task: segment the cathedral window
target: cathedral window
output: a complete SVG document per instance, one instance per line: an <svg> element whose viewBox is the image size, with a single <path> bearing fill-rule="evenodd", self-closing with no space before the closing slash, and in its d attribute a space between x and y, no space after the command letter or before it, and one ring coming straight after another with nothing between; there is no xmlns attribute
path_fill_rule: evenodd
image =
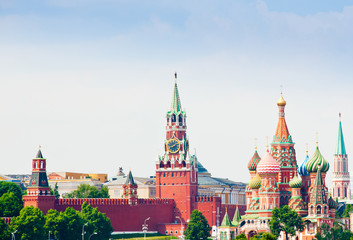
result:
<svg viewBox="0 0 353 240"><path fill-rule="evenodd" d="M344 188L344 196L346 199L347 195L347 188Z"/></svg>
<svg viewBox="0 0 353 240"><path fill-rule="evenodd" d="M340 188L338 186L337 190L337 194L339 198L340 196Z"/></svg>
<svg viewBox="0 0 353 240"><path fill-rule="evenodd" d="M310 214L314 214L314 207L312 205L310 208Z"/></svg>
<svg viewBox="0 0 353 240"><path fill-rule="evenodd" d="M321 206L317 206L317 215L321 215Z"/></svg>
<svg viewBox="0 0 353 240"><path fill-rule="evenodd" d="M327 214L327 206L325 206L324 209L324 214Z"/></svg>

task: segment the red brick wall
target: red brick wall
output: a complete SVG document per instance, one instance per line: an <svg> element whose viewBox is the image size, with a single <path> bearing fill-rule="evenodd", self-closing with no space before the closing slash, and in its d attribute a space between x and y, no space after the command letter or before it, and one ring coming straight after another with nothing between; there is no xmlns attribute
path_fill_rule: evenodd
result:
<svg viewBox="0 0 353 240"><path fill-rule="evenodd" d="M106 214L106 216L110 218L114 231L141 231L145 219L149 217L151 219L147 221L149 231L157 231L157 224L162 223L168 223L173 222L173 199L138 199L138 205L128 205L128 199L56 199L55 209L59 211L64 211L68 207L72 207L77 210L81 210L81 204L85 201L93 207L97 207L99 211Z"/></svg>

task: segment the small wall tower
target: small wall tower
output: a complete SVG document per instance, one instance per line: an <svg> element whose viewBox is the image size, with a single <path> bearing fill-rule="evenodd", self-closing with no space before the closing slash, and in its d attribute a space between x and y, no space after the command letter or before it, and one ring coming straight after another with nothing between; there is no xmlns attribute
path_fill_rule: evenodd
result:
<svg viewBox="0 0 353 240"><path fill-rule="evenodd" d="M29 184L27 188L27 195L23 196L24 206L32 206L40 208L44 214L50 209L54 209L55 203L55 197L51 195L47 177L46 168L46 160L43 156L40 147L36 156L32 161L32 175Z"/></svg>
<svg viewBox="0 0 353 240"><path fill-rule="evenodd" d="M125 183L123 186L123 198L127 198L129 200L129 204L132 205L137 205L137 190L138 186L134 181L134 179L130 170Z"/></svg>
<svg viewBox="0 0 353 240"><path fill-rule="evenodd" d="M189 155L189 142L186 133L186 113L182 110L177 83L177 75L175 72L175 80L173 98L171 107L166 116L167 121L166 130L166 138L164 142L164 147L165 151L163 155L160 155L156 163L156 194L157 198L173 198L175 201L175 211L174 216L182 218L184 223L188 220L195 207L195 198L198 193L198 191L197 157Z"/></svg>
<svg viewBox="0 0 353 240"><path fill-rule="evenodd" d="M341 112L339 115L339 119L338 138L336 150L334 156L334 166L332 178L332 186L333 184L332 192L332 197L335 199L342 200L346 199L351 200L350 179L350 174L348 168L348 156L346 152L344 140L343 135L341 120Z"/></svg>

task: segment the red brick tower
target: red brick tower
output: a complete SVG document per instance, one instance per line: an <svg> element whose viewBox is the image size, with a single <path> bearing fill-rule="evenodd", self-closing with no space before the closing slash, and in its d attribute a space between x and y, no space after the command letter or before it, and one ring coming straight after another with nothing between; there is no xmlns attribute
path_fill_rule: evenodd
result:
<svg viewBox="0 0 353 240"><path fill-rule="evenodd" d="M186 115L184 111L182 111L177 84L177 74L175 74L174 94L171 107L166 116L167 120L166 133L166 139L164 143L165 152L156 162L156 192L157 198L169 198L174 199L175 205L174 216L182 218L184 223L188 220L192 211L195 207L195 198L198 193L198 185L197 160L195 156L189 156L189 143L186 134Z"/></svg>
<svg viewBox="0 0 353 240"><path fill-rule="evenodd" d="M134 179L130 170L125 183L123 186L123 198L127 198L129 200L129 204L132 205L137 205L137 190L138 186L134 181Z"/></svg>
<svg viewBox="0 0 353 240"><path fill-rule="evenodd" d="M296 175L297 165L296 156L294 146L294 142L292 141L292 137L289 133L285 119L285 114L284 109L286 105L286 101L283 99L282 92L280 98L277 103L279 110L279 117L276 132L273 138L271 153L272 155L280 165L280 172L278 176L278 183L280 190L281 194L280 201L280 205L287 205L288 201L291 197L291 190L289 186L289 181Z"/></svg>
<svg viewBox="0 0 353 240"><path fill-rule="evenodd" d="M50 209L54 209L55 203L55 197L51 195L46 172L46 159L44 159L41 151L39 147L39 149L35 159L33 159L32 164L32 174L30 182L27 188L27 195L23 196L24 206L32 206L40 208L44 214Z"/></svg>

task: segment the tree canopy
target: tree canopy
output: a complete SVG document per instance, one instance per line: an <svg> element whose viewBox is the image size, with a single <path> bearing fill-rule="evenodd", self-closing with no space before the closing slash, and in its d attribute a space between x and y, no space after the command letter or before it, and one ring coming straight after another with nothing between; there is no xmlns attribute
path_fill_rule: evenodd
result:
<svg viewBox="0 0 353 240"><path fill-rule="evenodd" d="M22 208L23 208L22 191L20 187L14 183L10 182L2 181L0 181L0 216L3 217L10 217L17 216L19 215Z"/></svg>
<svg viewBox="0 0 353 240"><path fill-rule="evenodd" d="M63 198L107 198L111 197L109 195L107 186L103 186L100 191L99 191L97 187L89 185L90 184L81 184L77 189L70 193L65 194L64 193Z"/></svg>
<svg viewBox="0 0 353 240"><path fill-rule="evenodd" d="M296 231L303 231L304 229L304 224L302 219L300 215L289 207L288 205L284 205L283 207L279 208L275 208L272 212L272 218L270 222L269 223L271 232L277 237L279 236L282 230L285 234L287 240L288 238L288 234L292 236L296 235Z"/></svg>
<svg viewBox="0 0 353 240"><path fill-rule="evenodd" d="M24 207L20 212L19 216L13 218L11 223L10 226L11 231L14 232L16 229L16 238L23 240L34 240L32 239L40 240L45 239L45 234L46 236L44 229L45 219L43 214L40 209L36 208L32 206L27 206L29 207Z"/></svg>
<svg viewBox="0 0 353 240"><path fill-rule="evenodd" d="M96 207L95 209L85 202L84 202L81 207L81 216L86 223L88 223L86 229L85 227L88 236L94 233L97 233L94 239L97 240L103 240L108 239L113 231L113 229L110 220L105 214L98 211Z"/></svg>
<svg viewBox="0 0 353 240"><path fill-rule="evenodd" d="M243 233L239 235L234 239L239 240L247 240L247 238L245 234Z"/></svg>
<svg viewBox="0 0 353 240"><path fill-rule="evenodd" d="M50 191L51 195L55 196L56 199L59 199L60 197L60 195L58 191L58 186L56 182L53 190L50 186Z"/></svg>
<svg viewBox="0 0 353 240"><path fill-rule="evenodd" d="M1 217L0 220L0 240L5 240L10 239L10 234L11 236L9 225L8 227L8 223L7 225Z"/></svg>
<svg viewBox="0 0 353 240"><path fill-rule="evenodd" d="M330 226L326 224L323 224L321 228L320 226L320 230L315 236L317 240L348 240L353 239L353 233L348 230L343 229L343 227L337 224L334 225L333 228L330 228Z"/></svg>
<svg viewBox="0 0 353 240"><path fill-rule="evenodd" d="M186 230L184 234L186 239L195 240L203 239L207 239L210 235L211 228L208 223L207 220L201 212L197 210L193 210L193 211L190 217L190 221L189 222Z"/></svg>

